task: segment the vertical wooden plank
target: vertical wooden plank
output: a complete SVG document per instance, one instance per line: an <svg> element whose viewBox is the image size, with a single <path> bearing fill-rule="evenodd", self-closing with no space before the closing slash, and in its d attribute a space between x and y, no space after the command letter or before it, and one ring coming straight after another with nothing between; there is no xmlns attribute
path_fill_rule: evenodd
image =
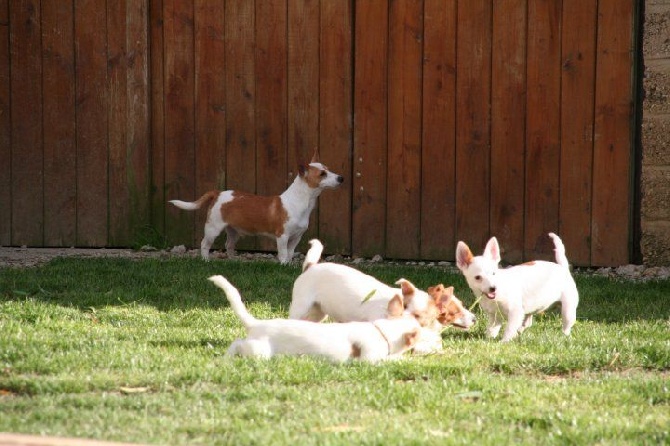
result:
<svg viewBox="0 0 670 446"><path fill-rule="evenodd" d="M526 92L526 48L527 4L526 0L495 0L493 5L492 91L491 138L491 234L496 236L504 252L505 262L519 263L523 257L524 235L524 171Z"/></svg>
<svg viewBox="0 0 670 446"><path fill-rule="evenodd" d="M458 2L457 72L456 193L456 235L458 240L463 240L476 250L481 249L489 235L490 225L488 210L490 206L490 117L491 53L491 2L486 0L474 0L467 2Z"/></svg>
<svg viewBox="0 0 670 446"><path fill-rule="evenodd" d="M423 111L421 209L421 258L430 259L453 260L455 249L455 176L456 50L456 12L457 0L426 0L424 8L424 56L423 79Z"/></svg>
<svg viewBox="0 0 670 446"><path fill-rule="evenodd" d="M195 171L194 99L194 30L193 3L177 0L164 0L165 71L165 177L166 199L192 200L197 198L194 175ZM166 236L171 243L192 246L196 244L194 231L195 213L181 210L170 205L167 209L166 218Z"/></svg>
<svg viewBox="0 0 670 446"><path fill-rule="evenodd" d="M423 22L423 3L416 0L396 0L391 2L389 16L389 84L387 206L387 229L386 256L394 258L418 258L420 243L420 200L416 199L421 195L421 97Z"/></svg>
<svg viewBox="0 0 670 446"><path fill-rule="evenodd" d="M109 152L109 243L113 246L122 246L128 242L128 228L130 204L130 192L126 183L126 177L132 170L134 166L127 166L126 152L128 145L128 129L126 125L126 118L129 113L128 107L127 60L129 53L126 40L127 28L127 1L122 1L106 2L107 26L107 78L109 95L107 104Z"/></svg>
<svg viewBox="0 0 670 446"><path fill-rule="evenodd" d="M249 192L256 192L256 176L255 87L255 2L249 1L227 0L225 7L225 52L226 68L225 77L226 115L226 159L225 184L227 189L236 189ZM256 239L245 236L236 246L240 249L256 249Z"/></svg>
<svg viewBox="0 0 670 446"><path fill-rule="evenodd" d="M225 46L224 42L225 2L213 0L195 0L195 130L196 134L195 145L195 188L197 196L209 190L222 189L225 184L226 134L225 91ZM196 228L197 240L202 237L204 225L207 217L206 212L197 212L196 217Z"/></svg>
<svg viewBox="0 0 670 446"><path fill-rule="evenodd" d="M8 0L0 0L0 216L0 245L11 245L12 204L11 197L11 132L10 87L10 38Z"/></svg>
<svg viewBox="0 0 670 446"><path fill-rule="evenodd" d="M590 265L592 189L594 100L595 76L595 53L597 22L597 0L563 0L561 104L561 146L559 230L571 262L577 265Z"/></svg>
<svg viewBox="0 0 670 446"><path fill-rule="evenodd" d="M150 92L151 97L150 114L151 141L150 154L150 176L151 180L150 211L151 225L157 233L164 235L166 233L165 218L167 199L165 192L165 74L164 66L165 58L164 13L163 0L151 0L150 5L149 19L150 33Z"/></svg>
<svg viewBox="0 0 670 446"><path fill-rule="evenodd" d="M371 256L384 253L386 220L385 204L386 200L387 135L387 89L388 13L386 0L369 0L355 3L355 47L354 133L352 243L352 251L353 255Z"/></svg>
<svg viewBox="0 0 670 446"><path fill-rule="evenodd" d="M560 147L560 54L561 2L529 2L528 11L527 125L526 130L527 149L525 179L526 188L525 209L526 215L524 245L525 258L531 259L538 258L553 259L553 245L546 233L558 231Z"/></svg>
<svg viewBox="0 0 670 446"><path fill-rule="evenodd" d="M310 162L314 147L319 146L319 49L320 5L318 0L296 0L288 2L288 77L287 81L288 99L287 163L288 168L287 181L292 181L298 172L298 164ZM304 252L308 240L318 235L318 205L310 218L309 227L297 250Z"/></svg>
<svg viewBox="0 0 670 446"><path fill-rule="evenodd" d="M614 0L606 2L599 2L596 75L594 160L592 240L592 265L619 265L630 262L629 236L631 228L631 180L632 106L633 88L632 75L634 2L627 0Z"/></svg>
<svg viewBox="0 0 670 446"><path fill-rule="evenodd" d="M75 113L74 25L73 0L43 0L41 5L42 21L43 68L44 108L44 181L47 186L44 190L44 245L49 246L73 246L76 242L76 136Z"/></svg>
<svg viewBox="0 0 670 446"><path fill-rule="evenodd" d="M149 0L127 0L128 13L127 17L128 25L126 39L130 52L127 56L127 68L128 107L129 113L126 119L128 130L128 143L126 159L127 164L133 167L127 173L126 183L130 193L130 210L126 212L130 229L126 244L133 244L144 240L138 239L140 233L147 230L151 226L150 181L150 149L151 130L150 115L150 88L151 84L149 74Z"/></svg>
<svg viewBox="0 0 670 446"><path fill-rule="evenodd" d="M109 242L110 246L129 246L139 241L140 231L145 231L149 223L149 130L148 115L149 111L148 58L148 0L134 1L127 0L118 2L107 2L108 16L108 77L110 97L108 110L109 122L109 161L110 165Z"/></svg>
<svg viewBox="0 0 670 446"><path fill-rule="evenodd" d="M11 187L12 209L12 244L19 245L41 246L43 242L43 226L44 222L43 207L43 164L42 89L41 36L41 27L40 2L36 0L21 0L12 3L10 10L11 94L11 143L12 151L11 160L12 178Z"/></svg>
<svg viewBox="0 0 670 446"><path fill-rule="evenodd" d="M108 151L107 128L108 124L107 109L108 100L107 91L107 55L106 38L107 34L105 1L100 0L77 0L75 7L75 32L77 152L77 245L82 246L106 246L108 239Z"/></svg>
<svg viewBox="0 0 670 446"><path fill-rule="evenodd" d="M261 106L256 107L256 149L257 193L265 195L281 194L288 187L287 152L287 75L288 53L287 24L287 0L264 0L256 2L256 58L255 62L256 78L256 101ZM262 237L259 241L259 248L276 252L276 242Z"/></svg>
<svg viewBox="0 0 670 446"><path fill-rule="evenodd" d="M352 97L353 88L352 41L353 33L352 24L353 4L352 0L332 2L322 2L320 33L321 44L320 55L319 120L320 128L319 147L322 159L330 169L344 177L344 182L338 190L325 192L319 204L319 237L322 241L327 252L345 254L351 254L351 195L352 173L351 169L352 139L351 135L353 110Z"/></svg>

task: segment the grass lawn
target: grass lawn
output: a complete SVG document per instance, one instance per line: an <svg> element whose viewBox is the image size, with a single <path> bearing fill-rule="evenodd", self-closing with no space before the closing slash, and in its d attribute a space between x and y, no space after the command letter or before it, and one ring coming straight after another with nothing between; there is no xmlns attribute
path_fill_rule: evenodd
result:
<svg viewBox="0 0 670 446"><path fill-rule="evenodd" d="M285 316L299 266L282 266L273 262L203 261L196 259L85 259L67 258L29 269L0 268L0 431L171 445L260 444L399 444L661 444L670 442L670 281L634 283L576 274L580 298L577 323L570 338L562 336L558 311L537 317L533 326L514 342L504 344L484 338L485 316L476 308L480 321L471 332L444 331L444 353L375 365L353 362L337 365L314 358L277 358L266 361L224 357L228 344L244 333L221 291L205 278L221 273L239 288L252 313L261 318ZM438 267L386 265L360 267L388 283L404 276L422 288L440 283L455 285L458 296L469 306L475 302L462 277Z"/></svg>

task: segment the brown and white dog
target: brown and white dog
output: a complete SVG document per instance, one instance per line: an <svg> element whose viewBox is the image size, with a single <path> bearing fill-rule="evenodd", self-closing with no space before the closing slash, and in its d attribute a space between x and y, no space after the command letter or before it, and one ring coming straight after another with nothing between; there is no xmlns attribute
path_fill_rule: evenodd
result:
<svg viewBox="0 0 670 446"><path fill-rule="evenodd" d="M453 293L453 287L445 288L442 284L429 288L427 292L417 289L409 280L401 279L395 283L401 288L390 287L371 276L345 265L327 262L318 263L324 247L318 239L310 240L311 246L306 255L303 265L303 273L295 280L289 312L289 318L319 322L328 317L339 322L362 321L374 321L388 316L387 308L390 301L397 297L402 300L406 313L412 315L422 327L439 333L444 326L452 326L468 330L476 321L475 316L464 307L461 302ZM435 339L432 346L420 345L415 347L415 351L424 352L441 349L441 338L431 337ZM420 344L425 344L424 339L432 338L427 334L422 334Z"/></svg>
<svg viewBox="0 0 670 446"><path fill-rule="evenodd" d="M392 317L370 322L330 323L322 324L313 322L289 319L258 320L248 312L237 289L222 276L218 275L208 279L224 291L233 311L237 314L247 331L247 338L234 340L226 354L230 356L247 356L269 358L278 355L304 355L317 356L338 362L354 359L372 362L397 358L414 345L420 335L420 327L415 318L403 314L402 302L397 298L389 302L388 309Z"/></svg>
<svg viewBox="0 0 670 446"><path fill-rule="evenodd" d="M205 205L209 206L208 215L200 248L202 259L209 259L209 250L221 231L226 230L226 250L229 257L235 256L235 244L241 235L262 235L276 239L279 261L283 264L288 263L293 257L295 248L308 227L310 214L314 208L318 197L324 189L335 188L342 184L343 177L329 171L327 167L319 162L318 150L315 150L312 160L308 166L299 165L299 173L289 188L280 195L270 196L262 196L234 190L207 192L194 202L188 202L171 199L170 203L184 210L196 210Z"/></svg>

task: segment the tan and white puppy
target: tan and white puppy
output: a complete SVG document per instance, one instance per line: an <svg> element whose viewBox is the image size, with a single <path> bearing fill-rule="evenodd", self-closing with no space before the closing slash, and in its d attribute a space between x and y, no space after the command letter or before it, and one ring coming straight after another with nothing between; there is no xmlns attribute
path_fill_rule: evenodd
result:
<svg viewBox="0 0 670 446"><path fill-rule="evenodd" d="M235 244L241 235L261 235L276 239L279 260L283 265L292 259L295 248L308 227L310 215L315 206L318 197L324 189L335 188L342 184L343 177L329 171L327 167L319 162L318 152L316 149L309 166L299 166L299 173L289 188L280 195L270 196L262 196L234 190L207 192L194 202L187 202L179 200L169 200L174 205L185 210L196 210L207 204L209 208L200 250L203 259L209 259L209 250L221 231L226 230L226 250L229 257L235 256Z"/></svg>
<svg viewBox="0 0 670 446"><path fill-rule="evenodd" d="M488 315L488 335L493 338L498 336L504 318L508 321L501 341L509 341L531 325L533 314L543 311L558 302L562 308L563 333L568 336L576 320L576 311L579 299L578 290L569 268L569 264L562 241L556 234L548 233L554 242L556 263L545 261L534 261L504 269L498 268L501 258L499 245L495 236L489 240L481 256L474 256L465 242L459 241L456 252L457 265L464 275L470 288L477 297L484 296L479 303Z"/></svg>
<svg viewBox="0 0 670 446"><path fill-rule="evenodd" d="M237 289L222 276L217 275L209 278L216 286L223 289L232 308L247 330L247 338L234 340L226 354L267 358L277 355L305 355L322 357L338 362L354 359L372 362L397 358L416 343L420 334L420 326L414 318L403 315L403 307L399 298L389 302L388 310L394 317L369 322L333 323L322 324L313 322L290 319L257 320L248 312Z"/></svg>
<svg viewBox="0 0 670 446"><path fill-rule="evenodd" d="M310 240L310 246L303 264L303 273L295 280L289 312L289 318L318 322L323 320L328 316L337 322L364 321L372 321L387 317L389 302L397 296L401 298L406 312L415 317L422 327L440 332L445 324L468 330L475 322L475 316L463 307L462 303L454 296L452 287L446 288L442 285L430 288L428 293L418 289L409 280L401 279L395 283L401 288L390 287L371 276L345 265L327 262L318 263L324 247L318 239ZM441 346L441 338L435 340L435 344L430 346L422 345L416 349L421 351L438 350Z"/></svg>

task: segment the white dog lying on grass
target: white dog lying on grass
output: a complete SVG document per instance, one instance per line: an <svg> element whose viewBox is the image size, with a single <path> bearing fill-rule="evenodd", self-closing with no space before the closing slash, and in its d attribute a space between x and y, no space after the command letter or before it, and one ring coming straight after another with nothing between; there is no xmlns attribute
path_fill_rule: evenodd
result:
<svg viewBox="0 0 670 446"><path fill-rule="evenodd" d="M290 319L257 320L248 312L237 289L222 276L216 275L208 279L224 291L233 310L241 320L247 331L247 338L235 340L228 349L227 355L253 356L267 358L277 355L305 355L320 356L339 362L351 359L358 359L371 362L396 358L416 344L420 334L420 326L414 317L404 315L403 303L399 297L390 301L388 311L389 317L371 322L321 323Z"/></svg>

